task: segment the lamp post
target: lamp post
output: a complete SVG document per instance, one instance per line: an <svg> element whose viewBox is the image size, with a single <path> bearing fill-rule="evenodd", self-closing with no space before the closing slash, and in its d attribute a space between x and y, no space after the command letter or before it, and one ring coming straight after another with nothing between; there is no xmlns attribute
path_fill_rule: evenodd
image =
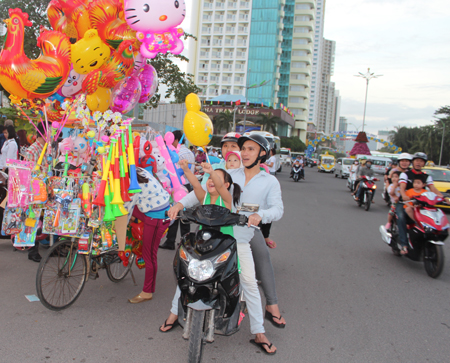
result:
<svg viewBox="0 0 450 363"><path fill-rule="evenodd" d="M445 123L446 122L442 121L443 127L443 132L441 142L440 156L439 161L439 165L441 165L443 149L444 138L445 132Z"/></svg>
<svg viewBox="0 0 450 363"><path fill-rule="evenodd" d="M372 79L377 78L383 76L381 75L374 75L376 74L370 72L370 68L369 67L367 71L364 75L361 71L358 75L355 75L355 77L360 77L365 79L366 81L366 90L365 97L364 110L363 119L362 132L364 132L365 119L366 111L367 100L369 81Z"/></svg>
<svg viewBox="0 0 450 363"><path fill-rule="evenodd" d="M253 84L249 86L248 85L248 81L250 74L251 70L250 68L247 77L245 91L245 98L244 115L243 130L245 134L246 118L246 112L248 101L247 99L248 89L258 88L268 84L271 81L267 81L265 80L258 84Z"/></svg>

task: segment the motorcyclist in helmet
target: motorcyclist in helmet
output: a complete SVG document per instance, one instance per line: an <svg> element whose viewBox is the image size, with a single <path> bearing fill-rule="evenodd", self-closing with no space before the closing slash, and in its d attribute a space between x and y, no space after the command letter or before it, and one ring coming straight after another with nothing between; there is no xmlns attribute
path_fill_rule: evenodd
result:
<svg viewBox="0 0 450 363"><path fill-rule="evenodd" d="M432 192L442 197L442 195L435 187L431 176L422 172L422 169L425 165L428 159L426 154L422 152L417 152L412 157L412 169L408 170L404 170L400 176L400 181L399 179L401 197L404 202L411 199L406 195L406 191L413 188L413 180L417 178L418 175L423 175L427 188ZM398 203L396 209L398 230L399 232L399 241L402 247L407 247L407 224L405 211L402 203ZM406 165L406 162L399 158L399 166Z"/></svg>
<svg viewBox="0 0 450 363"><path fill-rule="evenodd" d="M371 159L367 159L365 163L364 167L360 167L359 172L359 178L357 188L355 193L356 197L357 198L354 199L359 200L361 191L361 186L360 181L363 176L369 177L373 177L374 172L372 168L371 169L372 164L372 160ZM375 193L375 190L372 197L372 200Z"/></svg>

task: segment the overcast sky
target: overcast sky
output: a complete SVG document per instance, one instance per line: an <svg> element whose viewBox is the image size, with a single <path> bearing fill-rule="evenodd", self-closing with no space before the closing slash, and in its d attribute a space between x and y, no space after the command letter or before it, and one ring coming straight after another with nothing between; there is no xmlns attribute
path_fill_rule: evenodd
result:
<svg viewBox="0 0 450 363"><path fill-rule="evenodd" d="M365 80L353 76L361 72L365 73L369 66L374 73L384 75L370 82L366 118L366 130L372 133L382 130L392 129L396 126L413 126L430 124L435 110L442 106L450 105L450 0L326 0L326 7L324 37L336 41L336 49L335 72L332 78L341 94L341 116L347 117L349 122L361 129L364 108ZM186 0L187 14L182 26L186 31L190 30L190 17L192 10L193 0ZM349 125L348 130L355 130L355 126Z"/></svg>
<svg viewBox="0 0 450 363"><path fill-rule="evenodd" d="M362 124L365 90L365 80L353 76L359 72L366 73L368 66L376 74L384 76L370 81L366 117L366 130L375 133L379 130L392 129L396 126L414 126L430 124L435 110L441 106L450 105L450 0L345 0L327 0L326 7L324 37L336 41L336 49L335 72L332 78L341 94L341 115L346 117L359 128ZM355 130L355 126L349 125L349 130Z"/></svg>

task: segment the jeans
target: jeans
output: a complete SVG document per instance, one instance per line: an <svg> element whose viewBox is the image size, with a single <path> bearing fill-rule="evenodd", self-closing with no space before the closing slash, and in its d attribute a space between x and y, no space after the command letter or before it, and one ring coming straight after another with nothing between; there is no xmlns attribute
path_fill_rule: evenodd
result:
<svg viewBox="0 0 450 363"><path fill-rule="evenodd" d="M261 303L261 297L259 291L255 274L255 267L251 248L249 243L237 243L238 256L239 258L241 268L240 281L243 292L243 296L246 303L249 315L251 334L265 333L263 324L264 322L263 311ZM172 301L172 307L170 311L175 315L178 315L178 302L181 292L177 285L176 293Z"/></svg>
<svg viewBox="0 0 450 363"><path fill-rule="evenodd" d="M400 203L397 203L396 206L397 223L399 234L399 242L401 246L407 246L407 231L406 214L404 208L404 204Z"/></svg>

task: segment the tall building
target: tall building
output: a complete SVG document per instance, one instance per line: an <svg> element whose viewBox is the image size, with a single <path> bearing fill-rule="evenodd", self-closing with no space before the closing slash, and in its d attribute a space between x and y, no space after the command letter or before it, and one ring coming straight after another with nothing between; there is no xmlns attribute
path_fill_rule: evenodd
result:
<svg viewBox="0 0 450 363"><path fill-rule="evenodd" d="M306 126L311 80L311 68L313 53L315 6L316 0L194 0L193 4L192 29L193 34L198 37L198 42L189 42L189 51L190 65L188 71L194 74L197 85L203 90L202 99L209 99L223 94L236 95L246 95L250 102L276 107L282 104L290 109L295 114L295 124L291 134L306 140ZM248 88L253 85L258 85L265 81L269 81L267 85L256 88Z"/></svg>
<svg viewBox="0 0 450 363"><path fill-rule="evenodd" d="M336 131L340 132L344 132L347 131L347 127L348 123L347 122L347 118L343 117L339 117L339 119L338 126ZM336 142L337 149L342 152L344 152L345 148L345 143L344 139L337 139Z"/></svg>

